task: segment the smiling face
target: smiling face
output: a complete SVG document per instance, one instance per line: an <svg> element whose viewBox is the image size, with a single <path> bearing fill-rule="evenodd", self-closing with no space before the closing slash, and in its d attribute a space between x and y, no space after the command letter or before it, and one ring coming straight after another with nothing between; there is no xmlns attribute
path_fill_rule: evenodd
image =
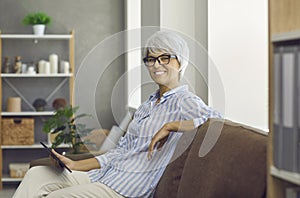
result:
<svg viewBox="0 0 300 198"><path fill-rule="evenodd" d="M179 84L179 71L180 65L178 61L175 57L171 57L170 60L169 64L164 65L160 65L157 60L154 65L149 67L147 67L150 75L154 82L158 84L161 91L165 92L178 86ZM168 53L161 52L157 52L155 53L150 53L149 52L148 57L155 57L155 58L164 54L170 54Z"/></svg>

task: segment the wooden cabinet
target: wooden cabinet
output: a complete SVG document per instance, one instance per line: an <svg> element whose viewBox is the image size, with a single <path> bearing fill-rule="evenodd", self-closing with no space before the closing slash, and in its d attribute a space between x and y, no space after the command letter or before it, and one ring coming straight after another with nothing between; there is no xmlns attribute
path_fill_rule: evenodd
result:
<svg viewBox="0 0 300 198"><path fill-rule="evenodd" d="M19 178L9 178L9 163L28 163L32 160L41 157L48 156L39 143L40 141L49 142L49 137L42 130L43 120L54 114L54 110L52 106L52 101L56 98L64 98L68 100L69 104L73 105L74 75L74 31L69 34L61 34L57 35L51 34L41 36L18 34L0 34L0 59L1 65L0 74L0 91L1 95L0 100L0 121L4 118L30 118L34 119L34 145L1 145L0 152L0 167L2 171L0 173L1 184L15 183L22 180ZM18 74L12 73L3 73L1 70L3 67L4 57L7 56L13 57L19 55L24 55L21 56L25 63L30 60L36 63L42 59L48 60L47 52L49 54L56 53L61 60L68 61L70 66L70 73L44 74L32 74L22 73ZM22 101L22 112L6 112L6 99L12 95L20 97ZM42 98L49 102L44 111L36 111L32 105L33 101L38 98ZM10 63L14 64L12 58Z"/></svg>

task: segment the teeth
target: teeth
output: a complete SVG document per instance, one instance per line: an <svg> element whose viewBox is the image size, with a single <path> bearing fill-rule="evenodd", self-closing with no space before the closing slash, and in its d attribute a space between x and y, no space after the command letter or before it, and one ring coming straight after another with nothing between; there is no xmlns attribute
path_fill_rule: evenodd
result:
<svg viewBox="0 0 300 198"><path fill-rule="evenodd" d="M157 75L161 75L165 73L164 71L159 71L161 72L153 72Z"/></svg>

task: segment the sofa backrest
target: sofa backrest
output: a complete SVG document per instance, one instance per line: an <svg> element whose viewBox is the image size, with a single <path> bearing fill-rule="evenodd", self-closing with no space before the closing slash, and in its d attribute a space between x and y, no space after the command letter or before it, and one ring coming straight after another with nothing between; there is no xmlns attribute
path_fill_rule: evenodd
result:
<svg viewBox="0 0 300 198"><path fill-rule="evenodd" d="M198 129L193 130L193 131L183 134L181 138L178 143L173 156L165 171L162 176L161 180L160 180L155 192L155 198L164 198L168 197L173 198L177 197L177 191L179 187L183 169L185 164L186 159L188 155L193 141Z"/></svg>
<svg viewBox="0 0 300 198"><path fill-rule="evenodd" d="M267 136L260 131L246 126L228 121L223 122L216 119L211 119L199 128L192 143L184 153L173 162L169 164L157 188L155 197L201 197L205 198L226 197L260 198L265 196L266 184L266 164ZM217 125L223 125L221 133L216 143L208 153L203 157L199 157L199 150L204 138L209 128ZM218 131L209 130L211 136L214 132L218 136Z"/></svg>

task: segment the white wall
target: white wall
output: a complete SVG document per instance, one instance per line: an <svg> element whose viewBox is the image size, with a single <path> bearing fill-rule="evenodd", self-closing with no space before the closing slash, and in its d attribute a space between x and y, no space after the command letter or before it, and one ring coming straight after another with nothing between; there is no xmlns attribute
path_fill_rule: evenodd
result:
<svg viewBox="0 0 300 198"><path fill-rule="evenodd" d="M162 28L167 28L172 29L181 33L184 35L190 49L190 62L184 75L183 84L189 84L190 91L194 92L199 96L207 103L207 83L201 75L205 75L207 79L207 54L205 49L207 49L207 0L160 0L161 5L160 6L160 24ZM201 50L199 50L199 46L201 46ZM200 69L199 65L203 65Z"/></svg>
<svg viewBox="0 0 300 198"><path fill-rule="evenodd" d="M161 3L160 8L161 11L160 16L160 24L162 28L165 28L172 29L179 32L184 34L194 39L195 37L195 0L161 0L160 3ZM195 88L195 72L193 68L189 66L186 71L184 77L184 78L188 80L192 87L191 88ZM193 53L193 50L190 50L190 53Z"/></svg>
<svg viewBox="0 0 300 198"><path fill-rule="evenodd" d="M192 37L196 36L195 35L195 9L194 11L195 4L195 0L161 0L161 8L160 6L161 12L161 26L164 27L171 28L186 34Z"/></svg>
<svg viewBox="0 0 300 198"><path fill-rule="evenodd" d="M225 117L235 121L266 130L268 130L268 39L268 35L267 0L229 0L225 1L215 0L208 0L208 49L210 57L219 70L225 89ZM209 82L215 81L210 74L209 74ZM213 105L210 97L210 104Z"/></svg>

